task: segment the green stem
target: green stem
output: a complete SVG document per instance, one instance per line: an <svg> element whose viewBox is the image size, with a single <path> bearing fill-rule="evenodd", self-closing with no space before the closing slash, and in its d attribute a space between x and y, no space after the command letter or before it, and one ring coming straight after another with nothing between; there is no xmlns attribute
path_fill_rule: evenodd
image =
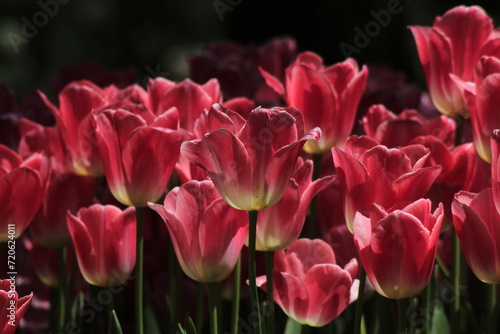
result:
<svg viewBox="0 0 500 334"><path fill-rule="evenodd" d="M314 196L311 201L310 205L310 209L308 222L307 235L308 238L312 239L316 238L318 233L317 228L317 196ZM312 181L316 180L320 177L321 169L322 154L313 154L313 170Z"/></svg>
<svg viewBox="0 0 500 334"><path fill-rule="evenodd" d="M213 334L218 334L218 321L217 308L218 302L217 300L219 296L218 297L217 288L217 283L214 283L208 282L207 285L209 305L210 319L210 333Z"/></svg>
<svg viewBox="0 0 500 334"><path fill-rule="evenodd" d="M273 261L274 251L265 251L264 254L265 258L266 276L267 303L269 307L274 307L273 286ZM275 323L274 312L271 312L267 319L267 333L275 333Z"/></svg>
<svg viewBox="0 0 500 334"><path fill-rule="evenodd" d="M115 333L113 321L114 300L114 296L113 293L109 292L110 297L110 301L108 305L107 306L107 318L108 330L108 334L113 334Z"/></svg>
<svg viewBox="0 0 500 334"><path fill-rule="evenodd" d="M449 270L446 267L444 263L438 254L436 254L436 261L439 268L445 276L447 279L451 280L451 274Z"/></svg>
<svg viewBox="0 0 500 334"><path fill-rule="evenodd" d="M497 292L497 288L496 284L490 284L489 289L490 287L490 300L488 316L489 331L488 333L492 334L497 333L496 328L497 328L496 324L497 320L496 314Z"/></svg>
<svg viewBox="0 0 500 334"><path fill-rule="evenodd" d="M232 312L231 325L231 334L238 334L238 321L240 302L240 291L241 269L241 254L240 254L236 263L234 271L233 292Z"/></svg>
<svg viewBox="0 0 500 334"><path fill-rule="evenodd" d="M256 244L256 227L257 223L258 211L249 211L249 254L248 258L249 272L249 285L251 301L252 308L252 312L254 316L254 323L253 321L254 332L258 334L262 334L262 324L260 312L260 308L256 283L256 266L255 262Z"/></svg>
<svg viewBox="0 0 500 334"><path fill-rule="evenodd" d="M178 307L177 302L177 291L180 287L177 285L176 262L177 260L175 254L172 241L171 241L168 248L168 266L167 264L168 270L169 284L168 288L169 292L168 294L170 303L168 306L169 310L170 322L170 331L168 332L175 333L177 330L177 324L178 320L177 311Z"/></svg>
<svg viewBox="0 0 500 334"><path fill-rule="evenodd" d="M361 265L360 269L359 282L358 297L356 303L355 319L355 323L354 334L360 334L361 332L361 326L363 311L364 294L366 279L366 273L363 267Z"/></svg>
<svg viewBox="0 0 500 334"><path fill-rule="evenodd" d="M407 333L406 322L406 318L407 300L406 298L402 298L397 300L398 316L398 334L400 334Z"/></svg>
<svg viewBox="0 0 500 334"><path fill-rule="evenodd" d="M203 284L198 282L197 287L197 293L196 312L195 325L198 330L202 328L201 327L203 323Z"/></svg>
<svg viewBox="0 0 500 334"><path fill-rule="evenodd" d="M144 334L143 303L143 243L144 245L143 230L144 216L145 208L141 207L136 207L136 215L137 227L136 234L136 266L135 297L136 311L135 315L136 327L136 334Z"/></svg>
<svg viewBox="0 0 500 334"><path fill-rule="evenodd" d="M66 320L68 317L70 307L69 302L69 296L67 276L66 259L66 248L61 246L57 251L59 270L59 279L60 277L59 286L59 308L58 329L63 331L65 324Z"/></svg>
<svg viewBox="0 0 500 334"><path fill-rule="evenodd" d="M426 288L425 299L425 322L426 320L425 328L425 332L429 334L431 333L432 316L433 312L432 312L435 288L434 289L435 279L435 273L438 272L438 265L436 264L434 268L434 272L432 273L428 284Z"/></svg>
<svg viewBox="0 0 500 334"><path fill-rule="evenodd" d="M461 302L460 289L463 278L462 276L461 253L460 245L458 237L456 232L454 236L453 249L453 255L454 253L453 262L454 288L454 297L455 297L453 305L451 317L452 321L451 323L452 333L459 333L458 327L459 329L461 306Z"/></svg>

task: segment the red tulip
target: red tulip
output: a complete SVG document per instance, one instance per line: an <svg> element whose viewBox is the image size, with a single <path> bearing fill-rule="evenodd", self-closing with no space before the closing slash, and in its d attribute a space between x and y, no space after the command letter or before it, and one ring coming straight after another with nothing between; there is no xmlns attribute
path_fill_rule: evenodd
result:
<svg viewBox="0 0 500 334"><path fill-rule="evenodd" d="M450 73L464 81L474 81L473 69L478 59L483 55L491 55L500 54L500 49L497 44L492 20L480 7L474 6L470 7L458 6L448 11L441 17L436 18L432 27L425 27L413 26L409 27L413 34L418 50L420 61L423 67L432 101L436 108L442 113L449 116L461 115L465 117L469 116L469 111L463 99L459 89L450 76Z"/></svg>
<svg viewBox="0 0 500 334"><path fill-rule="evenodd" d="M149 80L148 89L148 94L150 103L149 107L156 115L160 115L172 107L176 107L179 112L180 118L180 128L192 132L196 120L204 109L208 109L212 104L222 102L222 100L219 83L216 79L212 79L201 85L195 83L189 79L176 83L163 78L157 78Z"/></svg>
<svg viewBox="0 0 500 334"><path fill-rule="evenodd" d="M213 108L209 111L209 117L220 129L207 134L203 139L184 142L181 147L181 154L187 159L206 170L222 197L233 207L242 210L261 210L276 204L284 195L300 151L306 140L320 138L320 129L313 129L309 133L304 134L301 114L296 109L275 107L270 109L256 108L251 112L247 121L241 126L233 121L229 116Z"/></svg>
<svg viewBox="0 0 500 334"><path fill-rule="evenodd" d="M271 251L285 249L298 239L303 227L310 202L315 195L329 185L333 180L333 176L326 176L311 183L311 179L313 170L313 165L311 160L302 163L300 158L299 165L293 173L288 187L282 199L275 205L260 212L258 216L256 238L256 250L263 251Z"/></svg>
<svg viewBox="0 0 500 334"><path fill-rule="evenodd" d="M476 77L474 82L466 82L455 77L453 77L461 89L464 97L470 110L471 117L473 141L477 152L481 158L488 162L491 162L491 158L490 138L493 130L500 127L500 121L497 110L500 102L500 59L495 57L482 56L478 62L476 68Z"/></svg>
<svg viewBox="0 0 500 334"><path fill-rule="evenodd" d="M149 203L149 206L163 218L169 231L178 260L184 272L192 279L201 282L218 282L223 280L232 272L244 243L248 236L248 217L245 212L231 208L220 196L211 181L190 181L179 187L175 188L167 194L163 205Z"/></svg>
<svg viewBox="0 0 500 334"><path fill-rule="evenodd" d="M436 166L423 167L430 151L421 145L412 145L396 149L390 149L365 136L360 137L352 136L347 142L345 152L333 147L332 152L343 200L346 223L350 231L353 232L353 222L356 211L368 211L374 202L387 210L398 202L414 201L424 196L442 170L441 166Z"/></svg>
<svg viewBox="0 0 500 334"><path fill-rule="evenodd" d="M357 260L353 259L343 268L336 264L335 254L330 246L325 242L319 239L312 240L308 239L298 239L285 251L276 251L274 257L273 284L275 300L289 317L300 323L318 327L322 326L332 321L349 305L351 297L351 290L358 268ZM257 277L257 284L266 291L266 277Z"/></svg>
<svg viewBox="0 0 500 334"><path fill-rule="evenodd" d="M44 196L46 189L46 179L48 172L48 162L44 156L38 153L32 155L24 161L18 154L5 146L0 145L0 242L19 237L28 226L39 208Z"/></svg>
<svg viewBox="0 0 500 334"><path fill-rule="evenodd" d="M500 149L499 145L500 143L500 130L496 129L493 132L491 139L492 162L491 165L491 178L493 197L496 209L500 214L500 166L499 162L500 154Z"/></svg>
<svg viewBox="0 0 500 334"><path fill-rule="evenodd" d="M179 156L179 148L183 137L177 129L178 116L176 108L172 108L149 123L142 117L122 109L115 110L109 109L94 114L96 126L96 133L103 162L107 181L111 191L117 200L126 205L141 207L145 207L148 201L156 201L162 196L168 184L171 174Z"/></svg>
<svg viewBox="0 0 500 334"><path fill-rule="evenodd" d="M498 223L500 219L500 215L495 206L494 199L494 193L491 188L486 188L478 194L462 191L456 194L452 206L453 220L456 232L459 239L462 250L466 260L473 273L482 281L489 284L500 284L500 226Z"/></svg>
<svg viewBox="0 0 500 334"><path fill-rule="evenodd" d="M76 174L88 176L100 176L104 173L101 159L97 145L94 128L92 124L91 112L95 110L99 110L107 106L109 102L108 98L103 90L94 84L88 81L77 81L69 84L63 89L59 95L59 108L52 104L43 93L39 92L40 95L55 116L61 137L69 152L68 164Z"/></svg>
<svg viewBox="0 0 500 334"><path fill-rule="evenodd" d="M421 291L427 284L433 271L435 258L443 216L442 204L431 214L431 200L421 199L408 205L401 210L386 212L381 206L374 204L369 212L369 217L357 212L354 221L354 240L362 264L368 277L379 294L388 298L397 299L410 297Z"/></svg>
<svg viewBox="0 0 500 334"><path fill-rule="evenodd" d="M59 175L51 173L48 187L41 206L29 227L31 235L35 241L45 248L58 248L66 246L71 243L71 239L66 222L66 212L69 211L74 214L82 207L90 205L94 202L94 197L96 190L95 178L90 177L80 176L72 174Z"/></svg>
<svg viewBox="0 0 500 334"><path fill-rule="evenodd" d="M366 65L359 71L357 62L350 58L343 62L335 64L329 67L325 67L320 56L311 52L305 52L298 55L296 61L286 69L286 81L284 85L274 76L265 71L260 70L268 84L279 94L283 96L287 104L302 111L306 130L310 130L316 127L321 127L323 136L320 141L308 141L303 148L309 153L325 153L333 147L342 147L352 130L359 101L365 88L368 72Z"/></svg>
<svg viewBox="0 0 500 334"><path fill-rule="evenodd" d="M135 265L136 250L136 232L135 209L131 207L123 211L112 205L103 206L99 204L95 204L87 208L81 208L76 216L68 212L67 217L68 228L74 245L80 269L85 280L92 285L103 287L121 285L128 279Z"/></svg>
<svg viewBox="0 0 500 334"><path fill-rule="evenodd" d="M382 105L372 105L363 118L363 124L366 134L376 140L382 145L389 147L407 146L415 137L430 135L439 139L448 146L452 146L454 143L455 122L447 116L441 116L432 120L427 120L419 113L415 110L404 110L401 114L397 115L388 110Z"/></svg>
<svg viewBox="0 0 500 334"><path fill-rule="evenodd" d="M2 334L14 334L23 316L29 307L33 297L33 292L29 295L19 298L15 288L15 282L13 282L8 279L0 280L0 305L1 309L0 316L0 329Z"/></svg>

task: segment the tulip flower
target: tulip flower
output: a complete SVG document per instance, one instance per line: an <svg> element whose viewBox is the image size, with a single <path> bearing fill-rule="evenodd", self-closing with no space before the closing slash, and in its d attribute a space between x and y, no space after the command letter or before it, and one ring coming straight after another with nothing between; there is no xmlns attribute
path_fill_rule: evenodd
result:
<svg viewBox="0 0 500 334"><path fill-rule="evenodd" d="M464 6L458 6L448 11L441 17L436 18L432 27L410 26L415 40L420 60L423 67L431 99L435 107L442 113L449 116L461 115L468 118L469 110L458 87L450 75L453 75L464 81L474 81L474 67L478 59L483 55L499 52L494 50L495 39L499 37L495 36L492 19L486 14L482 8L475 6L468 7Z"/></svg>
<svg viewBox="0 0 500 334"><path fill-rule="evenodd" d="M146 207L148 201L156 201L162 196L168 184L172 172L179 155L179 148L183 137L177 129L178 116L176 108L172 108L149 123L140 116L123 109L108 109L94 114L96 133L102 158L107 181L111 191L117 200L126 205L140 207Z"/></svg>
<svg viewBox="0 0 500 334"><path fill-rule="evenodd" d="M489 284L500 284L500 249L498 246L500 243L500 231L498 223L500 215L495 206L494 199L494 194L491 188L486 188L478 194L462 191L456 194L452 204L453 221L457 235L459 239L462 251L469 266L478 279Z"/></svg>
<svg viewBox="0 0 500 334"><path fill-rule="evenodd" d="M0 306L2 310L0 320L0 332L3 334L14 334L23 316L29 307L33 297L33 292L29 295L19 298L16 291L15 282L8 279L0 280Z"/></svg>
<svg viewBox="0 0 500 334"><path fill-rule="evenodd" d="M96 286L105 287L121 285L128 279L134 267L136 259L136 237L135 208L129 208L123 211L113 205L105 205L95 204L87 208L81 208L76 215L67 212L67 224L74 246L81 273L87 282Z"/></svg>
<svg viewBox="0 0 500 334"><path fill-rule="evenodd" d="M357 211L354 221L354 240L362 264L368 277L379 294L388 298L397 299L406 298L414 295L421 291L427 284L432 273L443 216L442 204L431 214L431 200L420 199L399 210L387 212L379 205L373 204L368 217Z"/></svg>
<svg viewBox="0 0 500 334"><path fill-rule="evenodd" d="M69 158L67 162L69 166L77 175L92 176L100 176L104 173L101 159L96 140L94 128L92 124L91 112L95 110L99 110L107 106L110 101L103 90L94 84L88 81L77 81L69 84L63 89L59 95L59 107L54 106L43 93L39 92L41 97L54 114L61 137L69 152Z"/></svg>
<svg viewBox="0 0 500 334"><path fill-rule="evenodd" d="M245 212L232 208L222 199L211 181L190 181L170 191L167 195L163 205L149 203L149 206L163 218L169 231L177 257L182 268L186 275L199 282L218 282L223 280L232 272L244 243L248 237L248 219Z"/></svg>
<svg viewBox="0 0 500 334"><path fill-rule="evenodd" d="M473 141L479 156L487 162L492 162L490 143L491 132L495 129L500 128L500 122L497 111L500 100L500 59L495 57L483 56L478 60L475 70L475 80L472 82L466 82L456 77L453 78L462 90L463 96L470 110L471 117ZM498 55L500 58L500 50Z"/></svg>
<svg viewBox="0 0 500 334"><path fill-rule="evenodd" d="M448 146L452 146L454 142L455 121L443 115L432 120L428 120L415 110L404 110L401 114L397 115L388 110L382 105L373 105L368 110L366 114L363 118L363 126L365 131L368 136L377 140L380 144L391 148L394 147L407 146L415 137L430 135L436 137Z"/></svg>
<svg viewBox="0 0 500 334"><path fill-rule="evenodd" d="M44 156L37 152L24 160L16 153L6 146L0 145L0 242L19 237L31 222L42 202L46 189L46 180L48 173L48 162Z"/></svg>
<svg viewBox="0 0 500 334"><path fill-rule="evenodd" d="M263 251L273 251L287 248L298 238L302 230L306 217L310 202L315 195L329 185L333 180L333 176L327 176L311 182L313 167L312 161L308 160L303 163L299 157L298 166L293 173L288 187L282 199L275 205L260 212L257 219L256 246L256 250Z"/></svg>
<svg viewBox="0 0 500 334"><path fill-rule="evenodd" d="M500 167L499 163L500 153L500 130L496 129L493 132L491 139L492 160L491 167L491 181L492 185L493 197L496 209L500 214Z"/></svg>
<svg viewBox="0 0 500 334"><path fill-rule="evenodd" d="M222 100L219 83L216 79L212 79L201 85L195 83L189 79L176 83L163 78L156 78L149 81L147 89L150 103L149 107L156 115L160 115L172 107L176 107L179 112L180 118L180 127L188 132L192 132L196 120L204 109L208 109L212 104L222 102Z"/></svg>
<svg viewBox="0 0 500 334"><path fill-rule="evenodd" d="M306 140L319 138L321 133L317 127L304 135L302 117L300 112L293 108L286 108L276 107L271 109L257 108L250 113L248 120L240 127L227 115L212 108L209 113L209 118L220 125L220 129L207 134L204 138L183 143L181 147L181 154L188 160L206 170L222 197L234 208L247 211L262 210L275 204L283 197L287 187L298 156Z"/></svg>
<svg viewBox="0 0 500 334"><path fill-rule="evenodd" d="M298 239L288 249L275 252L273 277L274 299L287 315L299 323L317 327L323 326L335 319L350 303L351 291L358 269L358 262L354 258L343 268L337 265L334 252L327 243L319 239L312 240L308 239ZM263 276L258 278L258 285L266 291L266 278Z"/></svg>
<svg viewBox="0 0 500 334"><path fill-rule="evenodd" d="M335 64L329 67L325 67L320 56L311 52L305 52L298 55L296 60L286 70L286 80L284 84L276 77L263 70L261 72L267 82L278 94L282 95L287 104L302 111L306 130L310 130L316 127L320 127L323 135L320 141L308 141L303 148L306 152L319 154L327 152L333 147L343 147L353 127L358 105L366 85L368 70L364 65L360 72L357 62L350 58L343 62Z"/></svg>
<svg viewBox="0 0 500 334"><path fill-rule="evenodd" d="M387 210L398 202L414 201L424 196L441 172L442 167L438 165L423 167L429 154L429 150L421 145L412 145L396 149L389 149L368 137L351 136L347 142L345 152L333 147L332 152L343 200L344 212L348 228L352 233L354 217L357 211L368 211L374 202Z"/></svg>

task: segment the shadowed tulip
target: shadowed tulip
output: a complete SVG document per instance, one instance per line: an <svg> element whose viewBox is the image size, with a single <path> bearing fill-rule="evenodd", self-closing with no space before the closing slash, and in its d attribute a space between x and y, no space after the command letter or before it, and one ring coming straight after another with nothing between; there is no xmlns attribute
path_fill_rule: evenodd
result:
<svg viewBox="0 0 500 334"><path fill-rule="evenodd" d="M159 199L166 189L172 172L179 156L179 150L182 140L182 134L177 130L178 114L176 109L172 108L148 123L140 116L123 109L108 109L94 114L96 129L96 136L98 140L106 177L111 191L116 199L127 206L146 207L148 201L155 201Z"/></svg>
<svg viewBox="0 0 500 334"><path fill-rule="evenodd" d="M248 237L248 216L246 212L232 208L221 198L211 181L190 181L180 187L176 187L167 194L163 205L149 203L149 206L163 218L169 231L176 255L183 270L190 278L199 282L218 282L223 280L232 272L244 243Z"/></svg>
<svg viewBox="0 0 500 334"><path fill-rule="evenodd" d="M351 298L351 291L358 269L358 262L354 258L343 268L336 264L335 254L330 246L325 242L319 239L298 239L287 250L275 252L273 276L274 299L282 309L289 317L302 324L317 327L326 325L338 316L349 305ZM266 276L257 277L257 285L266 291Z"/></svg>
<svg viewBox="0 0 500 334"><path fill-rule="evenodd" d="M414 37L421 63L423 67L430 96L435 107L442 113L449 116L460 116L469 117L469 109L466 104L459 89L449 74L453 75L464 81L474 81L474 67L478 59L483 55L500 55L500 41L495 34L492 19L486 14L482 8L475 6L468 7L464 6L458 6L448 11L441 17L436 17L432 27L409 26Z"/></svg>
<svg viewBox="0 0 500 334"><path fill-rule="evenodd" d="M442 166L436 166L423 167L429 154L429 150L421 145L411 145L396 149L390 149L379 144L375 140L365 136L351 136L347 142L345 152L336 148L332 148L332 153L343 201L344 213L349 230L353 232L353 222L356 211L369 211L373 202L387 209L400 202L411 202L423 197L441 172Z"/></svg>
<svg viewBox="0 0 500 334"><path fill-rule="evenodd" d="M301 113L294 108L284 108L276 107L270 109L256 108L250 114L248 119L241 127L232 120L230 116L219 111L215 108L211 108L208 117L218 124L218 129L206 135L202 139L184 142L181 147L181 154L188 160L206 170L222 197L234 208L247 211L262 210L276 204L283 196L287 187L298 156L305 142L310 139L317 140L322 132L317 128L304 135Z"/></svg>
<svg viewBox="0 0 500 334"><path fill-rule="evenodd" d="M354 221L354 242L358 251L360 259L368 277L379 294L388 298L399 299L413 296L422 290L427 285L433 270L443 216L442 204L431 214L431 200L421 199L408 205L402 209L386 212L381 206L374 204L369 212L369 217L357 212Z"/></svg>
<svg viewBox="0 0 500 334"><path fill-rule="evenodd" d="M0 305L1 309L0 314L0 332L3 334L14 334L23 316L29 307L33 297L33 292L29 295L19 298L15 288L15 281L14 283L7 279L0 280Z"/></svg>
<svg viewBox="0 0 500 334"><path fill-rule="evenodd" d="M288 187L282 199L275 205L259 212L257 221L256 244L256 250L263 251L272 251L284 249L297 240L303 228L310 202L315 195L326 187L334 180L333 176L327 176L312 182L311 180L313 169L312 161L308 160L302 163L301 158L297 167L292 176Z"/></svg>
<svg viewBox="0 0 500 334"><path fill-rule="evenodd" d="M500 214L495 207L494 196L491 188L487 188L478 194L462 191L456 194L452 206L453 220L456 232L465 258L469 266L478 279L489 284L500 284L500 247L500 226L498 222L500 218Z"/></svg>
<svg viewBox="0 0 500 334"><path fill-rule="evenodd" d="M128 279L135 265L136 251L136 231L135 208L129 208L123 211L113 205L105 205L95 204L87 208L81 208L76 216L68 212L67 217L68 228L73 242L81 273L88 283L96 286L105 287L121 285Z"/></svg>
<svg viewBox="0 0 500 334"><path fill-rule="evenodd" d="M322 138L318 141L308 141L304 146L304 150L309 153L326 153L333 147L343 147L353 127L358 105L366 85L368 70L364 65L360 71L357 63L354 59L349 58L343 62L327 67L323 66L323 59L315 53L305 52L298 55L296 60L286 70L286 79L284 85L278 78L263 70L261 72L269 86L273 88L278 94L282 95L287 104L298 109L302 112L306 131L310 130L316 127L320 127L322 131Z"/></svg>

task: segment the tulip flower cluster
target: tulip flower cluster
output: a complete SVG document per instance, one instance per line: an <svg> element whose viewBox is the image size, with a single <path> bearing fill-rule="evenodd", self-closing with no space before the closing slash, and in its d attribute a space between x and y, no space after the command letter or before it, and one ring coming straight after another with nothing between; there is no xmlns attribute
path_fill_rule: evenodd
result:
<svg viewBox="0 0 500 334"><path fill-rule="evenodd" d="M73 328L83 333L116 332L135 325L136 333L211 333L252 331L259 333L300 330L300 326L335 328L341 333L377 328L418 334L440 328L449 333L495 332L497 321L496 285L500 283L500 124L497 109L500 102L500 35L491 18L479 7L458 6L436 19L432 27L410 26L429 92L418 92L418 105L397 97L404 110L393 110L385 103L387 95L416 89L411 83L402 82L398 92L379 92L372 89L396 74L388 69L371 70L350 57L328 66L319 55L310 51L298 53L291 38L276 39L254 49L222 42L207 47L202 55L189 57L191 77L179 83L162 78L150 79L145 88L133 83L102 86L80 77L63 86L55 100L40 91L37 96L42 113L53 122L24 118L14 109L9 117L18 121L0 125L13 128L0 134L0 241L9 259L0 294L2 333L14 333L15 328L59 332ZM52 314L29 312L29 305L38 310L49 302ZM380 305L394 305L395 317L382 314ZM19 298L17 286L34 291ZM205 316L205 287L208 295L208 321ZM49 296L38 281L54 290ZM232 306L221 302L222 297L232 299Z"/></svg>

